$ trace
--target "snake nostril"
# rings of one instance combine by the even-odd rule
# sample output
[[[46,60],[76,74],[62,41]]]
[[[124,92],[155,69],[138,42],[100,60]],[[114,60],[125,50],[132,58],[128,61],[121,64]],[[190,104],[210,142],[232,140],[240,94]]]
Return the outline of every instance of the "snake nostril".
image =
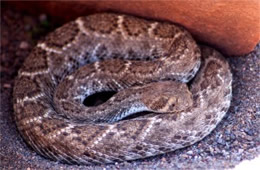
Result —
[[[116,91],[102,91],[104,92],[99,92],[89,96],[84,99],[83,104],[88,107],[97,106],[105,102],[110,99],[113,95],[117,93]]]

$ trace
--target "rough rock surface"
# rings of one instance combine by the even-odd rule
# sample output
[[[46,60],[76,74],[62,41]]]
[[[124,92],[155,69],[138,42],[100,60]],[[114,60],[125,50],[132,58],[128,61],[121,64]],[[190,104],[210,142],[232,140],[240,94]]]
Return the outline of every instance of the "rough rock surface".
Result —
[[[128,1],[120,0],[115,3],[114,1],[102,1],[95,0],[91,1],[71,1],[59,2],[55,1],[29,2],[8,2],[11,7],[15,8],[36,14],[40,12],[46,13],[57,18],[58,22],[66,20],[71,20],[81,15],[85,15],[97,12],[110,11],[126,13],[149,18],[164,20],[175,22],[186,27],[196,38],[202,42],[213,45],[224,53],[231,55],[239,55],[249,53],[255,46],[260,39],[260,17],[259,13],[260,7],[260,1],[256,0],[244,1],[233,1],[219,0],[215,1],[207,0],[202,1],[198,0],[188,1],[148,1],[144,0],[134,1]]]

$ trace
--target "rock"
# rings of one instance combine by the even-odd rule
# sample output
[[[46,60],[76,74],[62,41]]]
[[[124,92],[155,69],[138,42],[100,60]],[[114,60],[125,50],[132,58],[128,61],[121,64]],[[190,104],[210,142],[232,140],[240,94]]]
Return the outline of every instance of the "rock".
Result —
[[[252,136],[254,135],[254,131],[252,129],[246,128],[244,130],[247,135]]]
[[[242,154],[244,151],[243,149],[238,149],[238,155]]]
[[[12,87],[11,84],[5,83],[4,85],[3,83],[3,88],[11,88]]]
[[[58,21],[66,21],[74,19],[79,16],[99,12],[112,11],[126,13],[153,19],[171,21],[184,26],[191,32],[198,41],[211,45],[218,49],[225,54],[230,55],[241,55],[246,54],[253,50],[253,49],[260,39],[260,21],[259,12],[260,8],[258,0],[244,1],[232,1],[220,0],[216,1],[206,0],[202,2],[198,0],[190,1],[136,1],[132,2],[122,1],[118,1],[115,3],[112,1],[70,1],[60,2],[52,1],[32,2],[10,1],[6,3],[12,7],[29,12],[38,14],[45,13],[50,15]]]
[[[218,144],[225,145],[225,141],[223,139],[219,138],[218,137],[217,142]]]
[[[189,155],[193,155],[193,151],[191,150],[186,153]]]
[[[164,157],[162,157],[161,161],[164,162],[166,162],[166,158]]]
[[[23,49],[27,49],[29,46],[29,45],[26,41],[22,41],[19,46],[19,48]]]

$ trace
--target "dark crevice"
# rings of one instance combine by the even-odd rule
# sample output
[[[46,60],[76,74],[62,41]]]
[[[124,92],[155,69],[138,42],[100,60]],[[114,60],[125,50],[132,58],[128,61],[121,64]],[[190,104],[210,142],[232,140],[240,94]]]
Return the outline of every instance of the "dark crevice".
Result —
[[[84,99],[83,104],[88,107],[97,106],[105,102],[110,99],[113,95],[117,93],[116,91],[105,91],[103,92],[99,92],[89,96],[88,97]]]

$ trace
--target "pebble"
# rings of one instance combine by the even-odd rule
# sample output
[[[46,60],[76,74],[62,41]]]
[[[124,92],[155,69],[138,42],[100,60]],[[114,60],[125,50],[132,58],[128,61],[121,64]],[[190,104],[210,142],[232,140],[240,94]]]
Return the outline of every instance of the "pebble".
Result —
[[[239,156],[242,152],[243,154],[244,149],[239,149],[238,152]]]
[[[161,160],[162,162],[166,162],[166,158],[164,156]]]
[[[29,44],[25,41],[22,41],[19,46],[20,49],[28,49],[29,48]]]
[[[234,140],[234,134],[232,134],[230,130],[225,130],[224,134],[225,132],[225,140],[228,141]]]
[[[7,88],[11,88],[11,85],[6,83],[2,85],[4,86],[2,87]]]
[[[241,159],[241,156],[238,155],[234,158],[238,161],[242,160]]]
[[[193,153],[193,151],[191,150],[187,152],[188,155],[192,155]]]
[[[248,128],[244,129],[245,133],[250,136],[253,136],[254,134],[253,130]]]
[[[219,138],[218,137],[217,142],[218,144],[225,145],[225,141],[223,139]]]

